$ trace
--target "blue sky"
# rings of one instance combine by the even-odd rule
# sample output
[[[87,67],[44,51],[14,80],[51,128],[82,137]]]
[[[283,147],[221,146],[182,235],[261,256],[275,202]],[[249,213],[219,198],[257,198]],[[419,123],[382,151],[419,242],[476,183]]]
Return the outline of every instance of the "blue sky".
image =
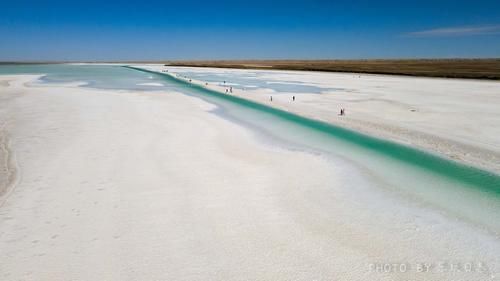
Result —
[[[249,1],[134,1],[28,1],[19,0],[15,1],[3,1],[0,8],[0,60],[158,60],[181,59],[323,59],[474,57],[500,57],[500,1],[322,1],[318,0],[302,1],[263,1],[259,0]]]

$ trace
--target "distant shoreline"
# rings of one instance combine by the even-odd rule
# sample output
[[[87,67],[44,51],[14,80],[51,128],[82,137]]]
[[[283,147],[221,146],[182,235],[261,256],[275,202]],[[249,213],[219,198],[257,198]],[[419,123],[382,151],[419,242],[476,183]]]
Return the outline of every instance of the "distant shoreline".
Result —
[[[420,60],[276,60],[206,61],[178,61],[166,62],[165,65],[170,66],[203,67],[231,68],[242,69],[256,69],[310,71],[374,74],[411,76],[422,77],[456,78],[465,79],[500,80],[500,59],[422,59]]]
[[[23,61],[0,61],[0,65],[45,64],[81,63],[96,64],[110,63],[123,64],[163,64],[167,66],[202,67],[227,68],[234,69],[254,69],[277,70],[308,71],[313,71],[366,74],[393,75],[420,77],[426,77],[487,80],[500,80],[500,58],[476,59],[469,59],[457,58],[455,59],[378,59],[356,60],[167,60],[145,61]]]

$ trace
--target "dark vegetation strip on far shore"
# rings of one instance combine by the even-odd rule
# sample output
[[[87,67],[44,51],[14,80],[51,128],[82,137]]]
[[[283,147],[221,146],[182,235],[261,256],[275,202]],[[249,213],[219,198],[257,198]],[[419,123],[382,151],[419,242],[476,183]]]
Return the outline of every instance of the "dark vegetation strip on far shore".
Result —
[[[226,60],[170,61],[159,60],[141,61],[24,61],[10,61],[0,62],[0,65],[15,64],[44,64],[75,63],[79,62],[84,63],[161,63],[170,66],[211,67],[225,68],[254,69],[295,70],[359,73],[415,76],[432,77],[479,79],[500,80],[500,58],[492,58],[488,59],[378,59],[356,60]]]
[[[500,80],[500,59],[411,59],[383,60],[378,60],[234,60],[178,61],[168,61],[163,63],[168,66],[211,67],[247,69],[265,69],[288,70],[318,71],[339,72],[347,72],[377,74],[399,75],[431,77],[481,79]]]

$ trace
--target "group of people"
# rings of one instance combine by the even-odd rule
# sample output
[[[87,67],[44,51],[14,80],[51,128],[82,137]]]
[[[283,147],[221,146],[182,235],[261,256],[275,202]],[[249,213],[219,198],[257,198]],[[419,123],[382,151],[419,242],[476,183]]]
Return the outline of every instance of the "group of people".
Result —
[[[232,86],[230,87],[225,89],[225,92],[228,93],[233,93],[233,89]],[[340,114],[338,115],[342,116],[345,116],[346,112],[345,114],[345,108],[341,108],[340,110]],[[270,96],[270,100],[272,103],[273,99],[273,96]],[[292,101],[295,101],[295,96],[292,96]],[[226,81],[223,81],[224,84],[226,84]],[[208,83],[205,83],[206,86],[208,86]],[[191,79],[189,79],[189,82],[191,82]]]
[[[225,89],[225,92],[228,93],[233,93],[233,89],[232,86],[230,87]],[[340,111],[340,116],[344,116],[346,115],[345,108],[341,108]],[[273,96],[270,96],[270,100],[272,103],[273,99]],[[295,101],[295,96],[292,96],[292,101]],[[226,81],[223,81],[224,86],[226,83]],[[208,86],[208,83],[205,83],[206,86]],[[189,79],[189,82],[191,82],[191,79]],[[185,78],[187,78],[186,75]]]

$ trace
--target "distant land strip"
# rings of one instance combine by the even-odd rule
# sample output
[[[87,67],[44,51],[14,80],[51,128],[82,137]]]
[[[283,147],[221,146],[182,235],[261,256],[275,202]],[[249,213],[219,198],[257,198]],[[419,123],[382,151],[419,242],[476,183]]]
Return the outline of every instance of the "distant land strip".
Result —
[[[427,77],[459,78],[474,79],[500,80],[500,58],[480,59],[468,59],[378,59],[356,60],[195,60],[137,60],[107,61],[103,60],[91,61],[12,61],[0,62],[0,65],[11,64],[47,64],[70,63],[119,63],[124,64],[131,63],[157,63],[169,66],[206,67],[210,67],[244,69],[262,69],[312,71],[338,72],[372,74],[399,75]]]
[[[184,61],[166,61],[164,65],[171,66],[208,67],[247,69],[265,69],[288,70],[313,71],[342,72],[373,74],[402,75],[411,76],[434,77],[455,78],[478,79],[500,80],[500,59],[409,59],[387,60],[379,59],[381,60],[228,60]]]

